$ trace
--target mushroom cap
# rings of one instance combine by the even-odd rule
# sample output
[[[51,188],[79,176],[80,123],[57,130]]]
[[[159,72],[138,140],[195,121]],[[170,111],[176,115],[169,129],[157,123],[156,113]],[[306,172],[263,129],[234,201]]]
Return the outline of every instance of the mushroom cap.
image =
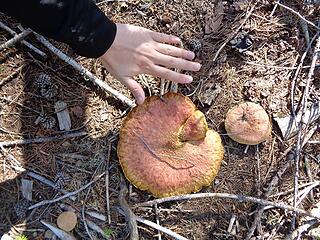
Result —
[[[58,216],[57,220],[57,224],[59,228],[63,230],[68,232],[74,229],[77,223],[77,216],[74,212],[70,211],[65,211]]]
[[[142,190],[146,190],[150,192],[156,197],[163,197],[189,193],[198,191],[204,186],[210,185],[212,181],[217,174],[223,157],[224,151],[219,134],[210,129],[209,131],[204,114],[197,110],[195,106],[189,98],[177,93],[167,93],[161,98],[154,96],[148,97],[143,104],[136,107],[132,110],[124,121],[120,131],[120,137],[118,145],[118,154],[120,163],[126,177],[133,185]]]
[[[229,137],[235,141],[242,144],[253,145],[259,144],[267,139],[271,133],[271,122],[268,115],[264,109],[258,104],[250,102],[244,102],[230,109],[226,114],[225,127]]]

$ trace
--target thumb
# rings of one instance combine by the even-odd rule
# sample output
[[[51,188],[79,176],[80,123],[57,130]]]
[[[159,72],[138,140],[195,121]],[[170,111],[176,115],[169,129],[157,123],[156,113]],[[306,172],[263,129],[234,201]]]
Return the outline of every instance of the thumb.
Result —
[[[141,85],[131,78],[127,78],[122,81],[124,85],[126,85],[133,95],[135,99],[137,104],[139,105],[143,103],[145,98],[145,94],[143,89],[142,89]]]

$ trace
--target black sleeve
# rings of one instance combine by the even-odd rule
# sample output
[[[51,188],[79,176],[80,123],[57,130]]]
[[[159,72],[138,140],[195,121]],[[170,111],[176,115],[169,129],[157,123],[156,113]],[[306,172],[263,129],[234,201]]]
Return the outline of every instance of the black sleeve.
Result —
[[[104,54],[114,41],[116,30],[116,25],[104,15],[104,13],[90,0],[1,0],[0,11],[14,17],[22,23],[31,28],[37,32],[61,42],[67,43],[70,47],[74,49],[77,54],[87,57],[99,57]]]

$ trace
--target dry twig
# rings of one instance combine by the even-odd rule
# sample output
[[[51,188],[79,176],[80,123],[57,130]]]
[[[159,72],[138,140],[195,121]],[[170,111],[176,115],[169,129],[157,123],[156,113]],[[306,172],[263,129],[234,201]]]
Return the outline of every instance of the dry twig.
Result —
[[[31,177],[53,188],[55,188],[55,184],[53,182],[46,178],[40,175],[35,173],[35,172],[28,171],[27,174],[27,176]],[[62,189],[59,189],[57,190],[64,194],[67,194],[70,193]],[[73,196],[70,196],[69,198],[74,201],[77,199]]]
[[[8,76],[4,78],[0,81],[0,88],[6,83],[12,79],[14,79],[12,78],[16,75],[23,69],[24,65],[21,66],[16,69]]]
[[[320,31],[320,27],[319,27],[312,22],[308,20],[298,12],[287,6],[280,3],[280,1],[278,1],[277,0],[276,5],[282,6],[280,7],[284,8],[289,11],[293,13],[299,17],[301,19],[307,23],[312,26],[316,29]]]
[[[36,33],[34,33],[37,37],[37,39],[51,51],[55,54],[62,60],[69,64],[78,71],[85,76],[90,80],[97,85],[102,89],[113,95],[115,97],[124,103],[131,107],[135,106],[134,102],[125,96],[121,93],[114,89],[106,83],[97,77],[73,59],[65,54],[54,46],[47,40],[42,36]]]
[[[307,123],[300,121],[299,124],[299,129],[297,137],[297,141],[295,149],[295,165],[294,186],[295,189],[294,194],[294,207],[297,207],[298,187],[299,171],[299,167],[300,157],[302,149],[303,144],[302,146],[303,141],[305,141],[302,136],[302,130]],[[302,98],[302,105],[301,109],[302,115],[301,119],[304,119],[304,116],[307,110],[307,100],[309,96],[309,90],[311,82],[313,78],[314,71],[316,62],[318,59],[318,54],[320,50],[320,37],[318,37],[314,52],[310,70],[309,71],[307,80],[306,84]],[[295,223],[295,214],[293,215],[292,224],[292,229],[294,229]],[[318,36],[319,32],[315,35]]]
[[[137,221],[146,225],[154,228],[167,234],[177,240],[188,240],[188,239],[174,232],[169,229],[168,229],[150,221],[145,219],[138,216],[135,216],[136,221]]]
[[[54,203],[62,200],[66,198],[77,194],[84,190],[90,186],[98,180],[103,176],[105,175],[105,172],[104,172],[88,183],[77,190],[69,193],[57,198],[50,200],[45,200],[37,203],[29,207],[28,210],[33,210],[31,209],[37,208],[41,206]]]
[[[20,42],[30,49],[42,57],[45,58],[48,56],[43,52],[28,42],[24,40],[23,40]],[[10,33],[10,34],[14,36],[18,34],[17,33],[9,27],[5,25],[5,24],[0,21],[0,28],[4,29],[5,30]]]
[[[83,131],[79,132],[76,132],[68,133],[60,135],[48,137],[43,137],[31,139],[25,139],[10,141],[6,141],[0,142],[0,146],[5,147],[9,147],[19,145],[36,144],[49,142],[54,141],[58,141],[63,140],[69,138],[79,137],[86,136],[87,134],[87,132]]]
[[[106,196],[106,208],[108,224],[111,224],[110,204],[109,193],[109,166],[111,151],[111,145],[112,147],[110,140],[108,143],[108,150],[107,154],[105,171],[106,173],[105,178]]]
[[[16,35],[12,38],[6,42],[1,45],[0,46],[0,51],[4,50],[5,49],[9,48],[15,44],[20,41],[32,32],[30,29],[29,29],[22,31],[20,34]]]
[[[238,195],[226,193],[199,193],[197,194],[192,194],[170,197],[157,199],[141,203],[136,204],[135,207],[148,206],[152,206],[155,204],[160,204],[165,202],[189,200],[201,198],[223,198],[232,199],[241,202],[251,202],[256,203],[262,205],[270,205],[277,208],[294,212],[300,215],[303,215],[318,219],[320,219],[320,217],[302,209],[297,208],[281,203],[277,203],[270,201],[257,198],[249,196]]]

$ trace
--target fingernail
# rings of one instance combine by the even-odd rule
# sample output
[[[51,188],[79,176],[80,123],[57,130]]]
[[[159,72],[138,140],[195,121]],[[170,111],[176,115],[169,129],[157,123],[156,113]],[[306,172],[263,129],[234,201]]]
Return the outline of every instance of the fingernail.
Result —
[[[140,105],[144,102],[144,98],[141,96],[137,96],[136,99],[137,104]]]
[[[199,71],[201,68],[201,64],[200,63],[196,63],[195,66],[194,70],[197,71]]]
[[[173,40],[178,43],[182,42],[181,41],[181,39],[177,37],[174,37]]]
[[[195,53],[190,51],[190,53],[189,51],[187,56],[189,60],[190,58],[191,60],[195,58]]]
[[[185,76],[184,79],[186,83],[191,83],[193,81],[193,77],[191,76]]]

